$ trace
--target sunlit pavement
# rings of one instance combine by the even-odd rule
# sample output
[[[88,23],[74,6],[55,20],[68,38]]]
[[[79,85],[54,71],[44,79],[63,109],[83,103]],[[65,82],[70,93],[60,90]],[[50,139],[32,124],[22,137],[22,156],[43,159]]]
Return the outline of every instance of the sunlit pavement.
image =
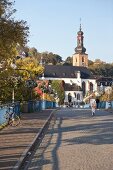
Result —
[[[51,123],[51,126],[41,145],[37,150],[33,158],[29,164],[29,169],[32,170],[40,169],[41,170],[113,170],[113,112],[110,112],[102,110],[97,110],[94,117],[91,116],[91,109],[81,109],[67,108],[63,108],[56,113],[56,121],[55,125]]]

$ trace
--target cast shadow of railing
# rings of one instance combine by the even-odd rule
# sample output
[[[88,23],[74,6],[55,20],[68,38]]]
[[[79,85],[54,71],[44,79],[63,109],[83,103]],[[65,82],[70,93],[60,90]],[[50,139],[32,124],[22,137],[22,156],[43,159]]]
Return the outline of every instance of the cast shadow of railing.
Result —
[[[59,168],[59,162],[58,158],[57,151],[61,144],[62,133],[61,130],[62,118],[60,118],[56,121],[57,123],[56,125],[54,121],[51,123],[47,133],[46,134],[43,139],[41,143],[40,147],[38,147],[36,148],[36,152],[35,152],[31,161],[29,164],[29,170],[42,170],[44,165],[50,165],[52,170],[58,170]],[[58,137],[55,137],[56,142],[53,142],[54,135],[56,132],[57,136]],[[49,157],[45,156],[45,153],[47,153],[47,151],[50,156]],[[49,151],[48,148],[51,148]],[[56,126],[58,127],[55,127]]]
[[[92,118],[90,114],[90,111],[87,112],[87,113],[83,115],[83,114],[81,111],[80,114],[70,113],[72,114],[63,114],[60,116],[58,116],[55,126],[52,127],[48,132],[45,138],[45,146],[44,144],[41,148],[41,151],[39,155],[38,154],[39,158],[37,161],[37,166],[32,167],[30,170],[42,170],[44,165],[51,165],[51,169],[54,170],[58,170],[60,169],[59,165],[59,161],[58,150],[60,148],[61,144],[66,145],[73,145],[72,148],[74,145],[89,144],[96,145],[100,145],[113,144],[113,118],[111,113],[106,113],[108,112],[101,113],[99,112],[96,117]],[[69,138],[63,139],[62,134],[67,132],[72,133],[80,132],[80,134],[84,134],[86,135],[75,136],[75,135]],[[63,126],[62,123],[66,121],[68,121],[68,119],[71,119],[74,123],[75,121],[75,120],[79,122],[79,124],[75,123],[75,126],[74,124],[70,124]],[[51,158],[50,156],[48,157],[45,156],[45,152],[49,152],[49,156],[51,153]],[[52,138],[55,138],[55,140],[53,143]],[[52,149],[48,150],[48,148],[49,147]],[[97,117],[97,121],[95,121],[96,119]],[[103,119],[102,117],[103,115]]]

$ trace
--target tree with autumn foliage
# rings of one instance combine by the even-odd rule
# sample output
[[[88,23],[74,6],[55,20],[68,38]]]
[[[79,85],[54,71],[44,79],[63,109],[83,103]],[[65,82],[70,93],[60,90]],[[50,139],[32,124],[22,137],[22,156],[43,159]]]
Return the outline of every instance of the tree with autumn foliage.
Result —
[[[113,86],[109,87],[108,86],[101,95],[100,98],[101,101],[113,101]],[[109,94],[108,91],[108,87],[110,89]],[[106,89],[107,89],[107,90],[106,91]]]
[[[31,80],[36,82],[39,75],[43,73],[44,69],[42,66],[40,66],[36,59],[32,57],[26,57],[28,58],[20,59],[16,60],[14,64],[15,64],[16,67],[14,68],[10,67],[6,70],[5,71],[0,73],[0,78],[1,76],[0,83],[0,94],[1,92],[0,100],[6,102],[8,102],[12,100],[12,91],[15,90],[15,101],[19,100],[20,101],[28,100],[32,98],[33,99],[39,98],[39,96],[34,89],[35,88],[30,88],[26,87],[26,81]],[[32,92],[32,97],[31,95]]]
[[[20,80],[17,81],[16,76],[18,77],[16,74],[16,72],[10,66],[17,53],[17,45],[24,46],[27,42],[27,38],[29,33],[29,29],[26,22],[22,20],[18,21],[14,19],[14,13],[17,11],[13,8],[14,2],[13,0],[0,0],[0,95],[0,101],[4,102],[11,101],[12,89],[13,88],[17,88]],[[17,90],[18,93],[14,94],[17,95],[21,98],[21,96],[19,93],[20,87],[23,85],[21,81],[20,85],[21,84],[19,88]]]
[[[20,71],[18,72],[22,73],[24,78],[27,79],[31,76],[31,78],[35,79],[39,75],[43,73],[44,69],[34,57],[27,57],[25,58],[16,60],[15,64],[16,64],[18,71],[20,68]]]

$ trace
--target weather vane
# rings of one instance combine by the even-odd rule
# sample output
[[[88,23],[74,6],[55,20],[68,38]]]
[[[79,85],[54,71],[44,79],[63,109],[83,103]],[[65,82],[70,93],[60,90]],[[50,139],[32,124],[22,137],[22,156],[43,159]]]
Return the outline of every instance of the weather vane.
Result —
[[[81,17],[80,19],[80,32],[81,30]]]

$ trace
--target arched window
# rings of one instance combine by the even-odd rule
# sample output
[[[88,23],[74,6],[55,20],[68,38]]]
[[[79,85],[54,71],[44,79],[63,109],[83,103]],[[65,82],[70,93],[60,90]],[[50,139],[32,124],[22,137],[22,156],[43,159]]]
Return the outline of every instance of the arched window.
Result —
[[[71,93],[68,93],[68,102],[71,103],[72,102],[72,98]]]
[[[82,55],[82,63],[84,63],[84,57]]]
[[[94,83],[90,82],[90,92],[93,92],[93,84]]]
[[[78,92],[77,96],[77,100],[80,100],[80,94]]]
[[[74,91],[74,95],[76,99],[76,93]]]
[[[82,82],[82,86],[83,96],[84,97],[86,93],[86,83],[84,82]]]

